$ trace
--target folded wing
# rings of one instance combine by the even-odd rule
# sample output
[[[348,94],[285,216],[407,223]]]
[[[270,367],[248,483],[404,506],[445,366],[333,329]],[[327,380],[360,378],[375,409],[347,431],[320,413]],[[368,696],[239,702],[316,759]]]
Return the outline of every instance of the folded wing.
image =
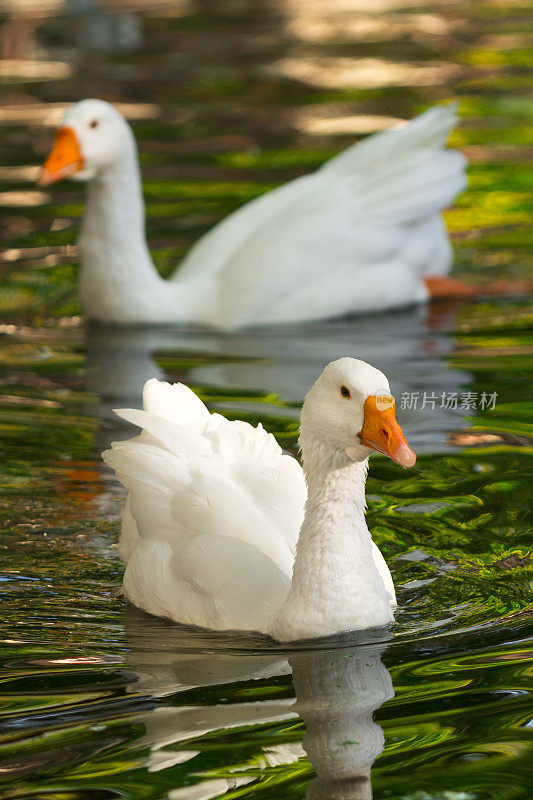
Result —
[[[272,435],[243,422],[230,422],[216,414],[211,414],[191,390],[180,384],[173,386],[151,379],[144,388],[143,411],[125,410],[118,414],[143,429],[139,437],[115,444],[103,456],[128,490],[120,548],[126,567],[123,590],[127,598],[144,610],[179,622],[217,629],[264,630],[281,605],[290,584],[295,545],[303,513],[306,489],[302,471],[295,459],[284,454]]]

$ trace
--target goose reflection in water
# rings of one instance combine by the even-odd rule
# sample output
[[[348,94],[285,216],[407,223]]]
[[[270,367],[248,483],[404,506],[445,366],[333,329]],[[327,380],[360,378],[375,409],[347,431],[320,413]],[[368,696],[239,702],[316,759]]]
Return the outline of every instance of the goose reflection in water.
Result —
[[[126,632],[129,648],[128,665],[139,678],[131,689],[158,699],[158,706],[142,715],[146,732],[138,744],[150,748],[146,768],[154,773],[190,761],[189,775],[198,781],[197,786],[176,787],[168,793],[172,800],[199,797],[205,800],[223,795],[227,790],[250,783],[266,772],[308,759],[316,773],[306,791],[306,800],[368,800],[372,799],[371,767],[384,748],[384,736],[381,726],[372,720],[374,712],[394,695],[390,674],[380,659],[392,634],[383,630],[367,631],[324,640],[322,648],[282,650],[270,648],[266,639],[233,636],[221,638],[207,632],[194,631],[149,617],[132,608],[126,610]],[[202,737],[224,736],[233,728],[288,723],[298,719],[303,720],[305,731],[302,741],[285,742],[263,747],[257,757],[239,766],[232,761],[232,750],[222,751],[225,764],[205,773],[195,767],[193,759],[201,752]],[[253,681],[291,674],[296,699],[258,699],[259,693],[240,691],[236,697],[229,686],[220,695],[221,702],[196,706],[187,697],[187,691],[199,686],[222,686]]]
[[[384,735],[381,726],[373,721],[373,713],[386,701],[395,696],[390,675],[381,660],[385,645],[374,644],[345,649],[295,653],[289,657],[296,700],[294,708],[305,724],[305,732],[302,745],[317,774],[309,786],[306,796],[306,800],[367,800],[372,797],[371,774],[372,764],[384,748]]]
[[[440,406],[441,393],[460,392],[471,382],[470,374],[450,366],[447,360],[454,348],[453,335],[458,304],[440,303],[428,308],[408,309],[391,313],[308,324],[226,333],[204,329],[160,328],[113,328],[90,326],[87,332],[86,387],[102,399],[97,414],[106,422],[98,444],[105,449],[113,438],[124,438],[125,427],[113,416],[112,409],[121,406],[140,407],[142,386],[150,376],[194,386],[223,389],[228,398],[216,408],[222,410],[280,415],[297,420],[300,406],[308,390],[327,363],[341,356],[351,355],[371,363],[388,375],[397,400],[402,427],[416,452],[433,452],[443,448],[450,432],[465,425],[469,411],[451,410]],[[232,398],[228,388],[237,394],[242,390],[277,399],[272,403]],[[403,408],[400,402],[403,393],[419,393],[417,408]],[[434,406],[421,407],[424,393],[438,398]],[[165,371],[157,361],[166,365]]]

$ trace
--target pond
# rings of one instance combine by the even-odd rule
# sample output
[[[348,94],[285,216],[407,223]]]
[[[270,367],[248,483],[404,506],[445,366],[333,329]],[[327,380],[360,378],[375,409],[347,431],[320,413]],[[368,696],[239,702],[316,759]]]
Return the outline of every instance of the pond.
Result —
[[[83,208],[83,187],[67,181],[44,191],[33,182],[64,106],[94,94],[116,102],[132,122],[140,147],[152,254],[161,273],[168,274],[198,237],[244,201],[318,166],[354,139],[451,97],[459,100],[462,122],[450,141],[469,157],[469,187],[446,216],[455,247],[454,275],[478,282],[526,279],[531,257],[531,149],[530,54],[526,48],[532,8],[521,2],[379,2],[371,5],[343,0],[112,2],[8,2],[1,35],[0,211],[5,249],[0,260],[0,417],[1,613],[0,797],[12,800],[200,800],[219,797],[439,800],[525,800],[531,796],[532,725],[531,676],[531,303],[526,295],[448,302],[382,315],[227,334],[197,329],[105,329],[84,324],[76,297],[76,234]],[[144,615],[119,597],[122,569],[116,546],[124,492],[99,455],[110,442],[133,433],[111,409],[139,405],[142,383],[151,376],[188,383],[214,411],[263,425],[296,455],[298,415],[305,393],[326,362],[341,355],[361,356],[386,372],[399,405],[398,417],[419,458],[409,473],[379,456],[372,457],[368,489],[368,523],[393,572],[400,605],[394,628],[282,648],[258,637],[203,633]]]

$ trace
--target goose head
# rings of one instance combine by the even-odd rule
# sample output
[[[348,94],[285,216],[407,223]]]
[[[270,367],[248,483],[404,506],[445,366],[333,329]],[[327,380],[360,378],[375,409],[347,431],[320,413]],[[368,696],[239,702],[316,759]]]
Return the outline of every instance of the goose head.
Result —
[[[68,177],[83,181],[89,181],[108,170],[127,155],[135,152],[135,145],[132,132],[123,116],[110,103],[95,99],[87,99],[70,106],[64,114],[61,124],[56,130],[55,143],[42,168],[39,180],[40,185],[48,185]]]
[[[395,402],[390,392],[389,382],[382,372],[362,360],[346,357],[332,362],[327,366],[306,396],[301,415],[300,442],[305,463],[306,451],[311,452],[319,445],[333,456],[336,463],[340,460],[359,462],[364,461],[375,451],[384,454],[398,464],[407,468],[413,466],[417,457],[408,444],[395,416]]]

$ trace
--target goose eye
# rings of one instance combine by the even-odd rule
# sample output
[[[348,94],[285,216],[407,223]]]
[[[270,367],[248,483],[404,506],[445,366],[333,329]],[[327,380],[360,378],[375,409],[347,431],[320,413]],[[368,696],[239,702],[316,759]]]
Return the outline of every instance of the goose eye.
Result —
[[[89,123],[89,127],[93,129],[97,127],[99,123],[97,119],[93,120]]]
[[[344,385],[340,387],[340,392],[343,397],[349,399],[351,398],[351,394],[349,388]]]

